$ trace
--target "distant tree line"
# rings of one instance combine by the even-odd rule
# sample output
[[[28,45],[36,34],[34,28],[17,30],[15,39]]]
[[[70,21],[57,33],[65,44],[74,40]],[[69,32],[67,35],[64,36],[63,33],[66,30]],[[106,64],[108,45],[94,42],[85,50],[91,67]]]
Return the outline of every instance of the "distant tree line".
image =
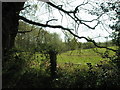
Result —
[[[70,35],[69,36],[67,39],[66,37],[64,42],[63,42],[59,35],[56,33],[51,33],[39,27],[34,26],[34,25],[32,26],[22,21],[20,21],[19,24],[19,30],[16,38],[15,45],[16,48],[22,51],[32,51],[39,52],[53,50],[57,51],[59,53],[72,50],[81,49],[79,48],[83,49],[87,49],[94,48],[97,47],[91,42],[80,42],[74,37]],[[100,46],[105,46],[109,47],[114,45],[112,41],[107,41],[109,42],[99,42],[96,44],[102,45]],[[22,33],[23,32],[25,33]]]

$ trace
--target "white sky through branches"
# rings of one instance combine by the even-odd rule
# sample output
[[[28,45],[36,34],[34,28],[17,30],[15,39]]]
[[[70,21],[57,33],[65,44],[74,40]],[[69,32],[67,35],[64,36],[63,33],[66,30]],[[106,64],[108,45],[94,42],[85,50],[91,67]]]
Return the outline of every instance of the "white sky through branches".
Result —
[[[37,10],[35,11],[35,15],[31,16],[27,15],[27,18],[29,18],[37,22],[46,23],[46,21],[53,19],[57,19],[54,21],[54,20],[48,23],[51,25],[61,25],[65,27],[71,28],[75,27],[74,21],[72,19],[62,12],[52,7],[51,7],[45,3],[40,1],[39,2],[34,0],[34,3],[32,1],[28,2],[31,4],[32,2],[33,4],[36,3],[38,4],[37,6]],[[92,15],[88,13],[86,13],[86,9],[88,9],[92,11],[92,8],[97,8],[99,4],[95,4],[98,3],[104,2],[103,3],[106,1],[112,1],[110,0],[48,0],[50,1],[57,4],[57,5],[61,5],[63,9],[68,10],[66,11],[72,10],[78,5],[85,3],[88,1],[91,1],[91,4],[81,6],[80,10],[78,14],[78,17],[82,20],[87,20],[89,21],[93,19],[96,19],[97,17],[96,15]],[[78,31],[77,33],[74,31],[72,31],[80,36],[90,37],[91,38],[98,42],[102,42],[106,41],[106,38],[105,37],[109,36],[112,32],[112,31],[109,27],[108,25],[112,23],[111,21],[110,23],[109,16],[106,14],[105,14],[98,20],[104,20],[104,23],[103,24],[99,24],[94,30],[90,29],[84,25],[82,24],[79,25]],[[44,28],[47,30],[52,33],[52,32],[56,32],[56,33],[60,34],[61,38],[64,40],[65,35],[63,33],[61,29],[48,28]],[[84,23],[90,26],[93,27],[96,25],[97,21],[92,21],[94,22],[86,22]],[[78,40],[82,42],[83,42],[87,41],[82,39],[83,40]],[[90,5],[92,4],[93,6]],[[113,14],[114,16],[114,11]],[[109,37],[108,39],[110,39]]]

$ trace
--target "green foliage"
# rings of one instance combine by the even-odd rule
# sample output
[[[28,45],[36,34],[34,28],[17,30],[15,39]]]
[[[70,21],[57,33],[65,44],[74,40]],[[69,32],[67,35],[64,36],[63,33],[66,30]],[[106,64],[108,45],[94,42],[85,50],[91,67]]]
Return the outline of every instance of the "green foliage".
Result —
[[[104,63],[103,65],[100,66],[102,67],[95,67],[91,65],[88,65],[88,68],[92,68],[87,70],[79,68],[74,68],[74,72],[73,70],[72,72],[68,70],[71,68],[73,67],[71,67],[64,69],[60,69],[58,72],[58,78],[56,78],[53,82],[53,83],[52,87],[57,88],[104,88],[119,87],[120,83],[119,82],[120,79],[118,79],[119,77],[118,73],[115,68],[112,67],[114,66],[110,66],[112,69],[103,68],[104,67]],[[114,75],[115,73],[115,77]],[[110,82],[112,83],[109,83]]]
[[[108,4],[112,6],[112,9],[108,9],[112,11],[113,10],[115,10],[116,15],[114,16],[117,18],[113,19],[112,20],[116,21],[111,25],[109,25],[112,30],[113,30],[112,35],[109,36],[113,38],[112,39],[113,44],[117,46],[118,47],[116,52],[116,56],[114,57],[112,57],[111,61],[112,60],[114,64],[117,64],[115,65],[119,68],[117,69],[120,69],[120,21],[119,23],[120,19],[120,10],[118,8],[120,3],[117,2],[111,3]],[[114,8],[113,9],[113,7],[114,7]]]
[[[117,46],[119,46],[119,33],[117,32],[112,32],[112,35],[109,36],[112,38],[112,43]]]
[[[46,62],[46,57],[41,54],[40,58],[37,61],[37,57],[39,57],[31,52],[19,52],[19,50],[15,49],[13,49],[8,52],[9,57],[8,55],[7,57],[6,55],[5,60],[8,60],[3,63],[3,73],[2,71],[3,78],[2,76],[3,80],[3,88],[28,88],[33,87],[35,88],[36,84],[38,88],[38,85],[35,83],[38,82],[38,81],[37,77],[39,73],[39,77],[44,76],[44,77],[43,78],[45,77],[45,79],[48,78],[49,74],[50,73],[45,70],[47,70],[47,66],[45,69],[45,65],[47,65],[43,62]],[[44,66],[41,65],[43,64]],[[44,79],[42,79],[43,80],[44,82]],[[47,75],[45,76],[43,75]]]
[[[2,76],[3,80],[3,88],[6,87],[6,88],[13,87],[17,84],[15,83],[18,82],[20,78],[25,71],[27,67],[26,68],[27,57],[25,56],[21,53],[22,54],[17,54],[15,49],[13,49],[8,52],[8,56],[6,56],[4,60],[6,60],[3,62],[3,66],[2,70],[3,68],[2,72],[3,78]]]
[[[78,48],[78,46],[77,39],[75,37],[73,38],[70,39],[70,37],[66,43],[65,41],[66,46],[68,50],[74,50]]]
[[[82,48],[85,49],[95,48],[94,44],[90,42],[85,42],[87,43],[82,43]]]
[[[62,51],[64,48],[62,44],[63,44],[62,40],[61,40],[59,35],[55,33],[49,33],[49,32],[42,29],[38,27],[34,26],[32,26],[23,22],[20,22],[19,27],[19,32],[23,32],[23,33],[18,34],[16,37],[15,45],[17,49],[18,48],[19,50],[26,51],[31,51],[42,52],[43,50],[45,51],[46,49],[46,52],[50,50],[51,48],[51,50],[55,50],[59,52],[63,52]],[[28,32],[24,32],[25,31],[30,31]]]

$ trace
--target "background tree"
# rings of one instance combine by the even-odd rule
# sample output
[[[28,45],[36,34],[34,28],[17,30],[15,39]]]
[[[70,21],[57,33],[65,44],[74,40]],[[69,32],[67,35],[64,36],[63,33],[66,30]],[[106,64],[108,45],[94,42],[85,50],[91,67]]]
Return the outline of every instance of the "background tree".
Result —
[[[16,40],[15,44],[16,48],[18,48],[20,50],[31,51],[36,50],[36,52],[40,52],[44,50],[45,51],[49,51],[49,49],[56,50],[57,52],[61,52],[63,50],[62,45],[62,40],[61,40],[59,35],[55,33],[50,33],[47,31],[46,31],[41,28],[34,26],[32,26],[23,22],[20,22],[19,26],[18,35],[16,36]]]
[[[115,10],[116,14],[115,23],[114,24],[110,26],[112,28],[113,32],[111,36],[112,37],[113,45],[114,43],[117,47],[117,49],[116,56],[117,56],[116,59],[113,60],[114,63],[116,63],[118,68],[120,68],[120,2],[119,1],[114,3],[109,3],[111,6],[112,10]]]

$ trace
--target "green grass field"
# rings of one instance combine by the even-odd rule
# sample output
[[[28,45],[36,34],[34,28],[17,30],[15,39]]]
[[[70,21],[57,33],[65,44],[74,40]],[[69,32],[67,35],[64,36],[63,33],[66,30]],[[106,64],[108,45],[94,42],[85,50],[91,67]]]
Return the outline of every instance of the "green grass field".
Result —
[[[106,58],[103,58],[98,54],[93,51],[93,49],[83,49],[81,50],[75,50],[66,52],[58,55],[57,58],[57,62],[60,63],[66,63],[71,62],[72,63],[86,65],[86,63],[92,63],[90,64],[94,65],[98,63],[100,62],[98,61],[107,60]],[[99,52],[105,52],[105,49],[98,49]],[[115,54],[111,51],[110,50],[110,55],[114,55]]]
[[[67,64],[71,63],[77,65],[75,66],[79,65],[81,67],[86,67],[87,64],[85,63],[92,63],[90,64],[95,65],[99,63],[100,63],[100,61],[106,60],[110,60],[106,58],[102,58],[101,55],[100,55],[97,53],[92,50],[94,49],[82,49],[78,50],[68,51],[57,55],[57,63],[61,68],[61,66],[64,67],[67,62]],[[35,63],[39,66],[41,62],[42,61],[46,60],[49,61],[49,59],[47,60],[44,55],[40,54],[41,53],[36,53],[32,58],[34,63]],[[106,49],[103,49],[97,48],[99,52],[105,52]],[[110,51],[109,50],[109,54],[110,56],[114,55],[114,52]],[[36,67],[36,66],[37,65],[33,66]],[[114,48],[113,46],[112,48]]]

